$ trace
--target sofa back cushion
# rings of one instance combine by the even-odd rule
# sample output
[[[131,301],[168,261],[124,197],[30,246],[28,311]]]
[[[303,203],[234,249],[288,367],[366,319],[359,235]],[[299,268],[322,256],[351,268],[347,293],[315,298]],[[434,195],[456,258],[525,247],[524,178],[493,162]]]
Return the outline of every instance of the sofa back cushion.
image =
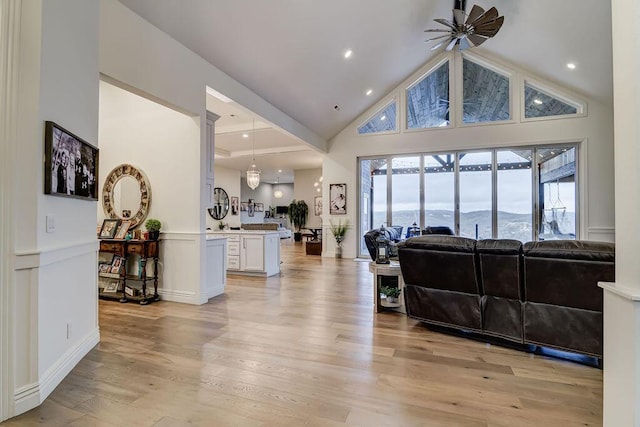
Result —
[[[520,241],[508,239],[486,239],[478,241],[476,246],[479,257],[481,281],[484,294],[498,297],[521,300],[523,296],[523,279],[522,275],[523,271],[522,262],[523,246]]]
[[[477,266],[475,251],[476,240],[461,237],[434,235],[427,235],[408,239],[398,245],[399,260],[404,280],[406,284],[434,289],[447,290],[472,294],[481,294],[480,286],[478,281]]]
[[[597,311],[602,311],[603,300],[602,291],[596,284],[600,281],[613,282],[615,278],[615,247],[613,243],[582,241],[557,240],[553,241],[529,242],[524,245],[525,297],[527,301]]]

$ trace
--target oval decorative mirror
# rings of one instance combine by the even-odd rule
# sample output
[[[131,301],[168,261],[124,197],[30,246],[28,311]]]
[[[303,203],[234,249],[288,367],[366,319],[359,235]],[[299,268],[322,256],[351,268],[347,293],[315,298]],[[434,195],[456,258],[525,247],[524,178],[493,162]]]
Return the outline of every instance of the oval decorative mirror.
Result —
[[[115,168],[107,175],[102,192],[102,201],[105,214],[108,218],[127,220],[131,222],[130,228],[132,229],[142,223],[147,216],[150,208],[151,198],[151,191],[149,182],[146,176],[140,169],[128,164],[121,164]]]
[[[213,189],[213,207],[208,209],[210,216],[214,219],[218,220],[222,220],[227,214],[229,210],[229,199],[228,195],[224,189],[217,187]]]

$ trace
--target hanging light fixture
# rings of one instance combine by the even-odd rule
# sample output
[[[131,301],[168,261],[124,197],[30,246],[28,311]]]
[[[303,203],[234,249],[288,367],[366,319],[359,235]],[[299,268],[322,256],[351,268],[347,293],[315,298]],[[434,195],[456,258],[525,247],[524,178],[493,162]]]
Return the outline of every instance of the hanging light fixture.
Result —
[[[278,199],[283,197],[283,192],[278,188],[279,180],[279,176],[278,174],[276,185],[275,183],[276,188],[274,192],[274,197]]]
[[[252,118],[252,150],[253,158],[251,166],[246,172],[246,176],[247,184],[253,191],[259,186],[260,182],[260,175],[261,171],[256,167],[255,160],[255,122]]]

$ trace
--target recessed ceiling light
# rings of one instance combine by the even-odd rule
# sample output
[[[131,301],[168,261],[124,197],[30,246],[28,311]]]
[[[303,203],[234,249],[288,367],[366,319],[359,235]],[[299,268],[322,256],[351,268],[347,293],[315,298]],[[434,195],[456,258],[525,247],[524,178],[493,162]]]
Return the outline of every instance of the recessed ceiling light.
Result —
[[[369,96],[373,93],[372,89],[368,89],[366,92],[366,95]]]
[[[533,102],[538,105],[544,104],[542,103],[544,102],[539,99],[534,99],[534,101]]]
[[[386,115],[384,115],[379,119],[382,121],[386,120]]]
[[[344,53],[344,58],[347,59],[351,57],[353,52],[350,49],[348,50]]]
[[[246,133],[243,133],[242,136],[243,138],[247,138],[250,136]]]
[[[321,191],[320,188],[317,188],[316,191],[319,192]]]
[[[572,63],[567,63],[567,65],[566,65],[568,69],[572,70],[576,69],[576,64]]]

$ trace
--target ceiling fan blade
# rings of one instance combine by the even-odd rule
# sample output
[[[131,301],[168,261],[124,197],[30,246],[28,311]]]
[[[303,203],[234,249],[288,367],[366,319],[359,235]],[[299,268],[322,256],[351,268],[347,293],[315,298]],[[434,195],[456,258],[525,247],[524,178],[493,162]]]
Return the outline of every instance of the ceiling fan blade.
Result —
[[[487,11],[482,15],[476,19],[470,22],[469,21],[468,19],[467,23],[468,25],[475,26],[481,25],[488,22],[492,21],[498,18],[499,14],[496,8],[494,7],[493,7]]]
[[[453,30],[457,31],[457,27],[451,22],[445,19],[439,18],[438,19],[434,19],[434,21],[446,26],[452,29]]]
[[[453,9],[453,13],[454,21],[455,25],[460,26],[464,25],[465,19],[465,14],[464,10],[457,9]]]
[[[471,10],[470,14],[468,15],[467,22],[465,23],[469,24],[477,19],[485,13],[484,9],[478,5],[474,5]]]
[[[450,33],[451,31],[452,30],[438,29],[426,29],[428,30],[424,30],[424,32],[443,32]]]
[[[502,25],[504,21],[504,17],[500,17],[494,21],[478,26],[474,28],[474,32],[482,36],[491,37],[495,36]]]
[[[450,35],[448,34],[446,35],[444,35],[440,36],[425,40],[424,42],[426,43],[437,40],[445,38],[450,38]]]
[[[457,37],[456,39],[455,37],[447,46],[445,50],[447,51],[451,51],[455,46],[458,41]]]
[[[442,46],[446,41],[443,41],[439,42],[432,47],[431,48],[430,50],[436,50]]]
[[[488,37],[483,36],[476,34],[472,34],[468,35],[469,40],[476,46],[478,46],[485,42],[488,38]]]

